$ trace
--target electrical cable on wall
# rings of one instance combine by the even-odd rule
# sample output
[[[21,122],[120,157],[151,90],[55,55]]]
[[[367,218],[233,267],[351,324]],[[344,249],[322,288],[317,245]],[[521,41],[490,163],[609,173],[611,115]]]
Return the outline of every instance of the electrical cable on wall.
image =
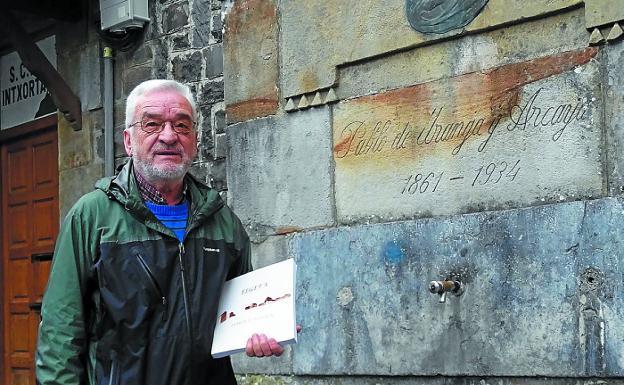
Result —
[[[96,29],[100,37],[106,44],[119,51],[125,52],[130,51],[137,47],[143,40],[145,29],[143,28],[128,28],[121,31],[103,31]]]
[[[124,52],[132,50],[138,46],[143,40],[145,32],[145,24],[150,21],[148,11],[148,0],[99,0],[99,17],[95,21],[96,25],[95,29],[102,40],[109,46],[116,50]]]

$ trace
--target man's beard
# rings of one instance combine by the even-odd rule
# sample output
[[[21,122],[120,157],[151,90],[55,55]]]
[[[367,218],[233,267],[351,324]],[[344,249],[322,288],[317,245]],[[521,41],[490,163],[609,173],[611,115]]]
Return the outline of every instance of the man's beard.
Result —
[[[178,164],[172,165],[170,164],[158,167],[153,163],[145,160],[133,153],[132,158],[134,166],[142,176],[150,182],[153,183],[159,182],[180,181],[188,171],[192,163],[192,158],[185,154],[183,150],[176,146],[171,147],[173,148],[160,148],[160,150],[167,149],[173,150],[179,152],[182,157],[182,162]],[[159,150],[157,149],[153,149],[152,151]],[[138,146],[137,142],[134,146]],[[164,147],[169,147],[165,145]]]
[[[177,181],[181,180],[190,168],[192,161],[190,158],[184,158],[183,162],[175,165],[169,165],[162,168],[155,166],[152,162],[147,162],[133,155],[132,157],[134,166],[144,178],[153,183],[161,181]]]

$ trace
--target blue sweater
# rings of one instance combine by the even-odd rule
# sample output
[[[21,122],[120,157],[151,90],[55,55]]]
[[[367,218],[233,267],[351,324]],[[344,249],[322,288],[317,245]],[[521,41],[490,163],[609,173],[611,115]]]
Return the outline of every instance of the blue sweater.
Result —
[[[184,200],[184,202],[175,206],[161,205],[149,202],[146,202],[146,205],[151,212],[167,227],[173,231],[181,243],[183,240],[188,218],[188,201]]]

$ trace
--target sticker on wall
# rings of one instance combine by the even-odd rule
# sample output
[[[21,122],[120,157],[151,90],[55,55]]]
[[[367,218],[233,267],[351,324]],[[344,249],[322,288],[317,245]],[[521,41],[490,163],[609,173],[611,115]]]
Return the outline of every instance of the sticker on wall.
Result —
[[[406,12],[407,18],[412,28],[421,33],[436,33],[440,34],[445,33],[451,30],[463,27],[470,23],[481,11],[489,0],[406,0]]]

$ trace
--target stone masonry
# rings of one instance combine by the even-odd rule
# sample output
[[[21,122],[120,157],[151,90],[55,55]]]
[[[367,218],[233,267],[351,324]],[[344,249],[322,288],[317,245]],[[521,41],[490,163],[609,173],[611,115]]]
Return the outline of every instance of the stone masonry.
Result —
[[[624,383],[622,268],[622,138],[624,50],[622,2],[615,0],[557,0],[546,2],[490,1],[442,1],[240,0],[228,9],[224,27],[224,80],[227,127],[229,200],[252,235],[256,267],[292,256],[298,264],[297,315],[303,328],[298,341],[281,359],[253,360],[240,355],[233,357],[242,384],[408,384],[412,385],[617,384]],[[458,279],[466,285],[464,293],[441,302],[427,290],[430,280]],[[420,33],[410,26],[430,22]]]
[[[122,132],[124,128],[125,98],[132,88],[144,80],[155,78],[172,78],[189,85],[196,95],[198,101],[200,150],[192,169],[193,173],[213,187],[225,193],[227,187],[225,165],[225,111],[223,101],[223,83],[222,12],[225,5],[223,0],[192,0],[172,1],[161,0],[149,2],[151,22],[147,25],[145,33],[139,44],[128,52],[114,51],[114,69],[115,153],[117,165],[125,160]],[[105,45],[96,34],[93,20],[85,20],[80,26],[81,33],[77,33],[76,25],[69,25],[60,31],[57,47],[60,60],[59,69],[73,89],[77,89],[83,103],[85,122],[81,131],[74,132],[61,121],[60,127],[61,187],[61,215],[65,213],[80,195],[91,190],[94,182],[102,176],[104,152],[102,98],[102,49]]]
[[[297,316],[303,327],[298,344],[288,348],[283,357],[258,360],[239,355],[231,357],[241,385],[382,385],[624,385],[624,298],[622,294],[624,158],[624,15],[621,0],[470,1],[480,6],[466,10],[467,1],[443,0],[444,6],[428,9],[432,2],[420,0],[150,0],[150,21],[140,42],[128,52],[114,51],[115,163],[125,160],[122,138],[125,96],[139,82],[153,78],[172,78],[190,85],[198,100],[199,154],[191,172],[225,195],[252,237],[255,268],[293,256],[298,264]],[[102,42],[96,32],[96,18],[91,12],[85,21],[60,27],[57,33],[58,70],[83,102],[83,128],[77,132],[59,117],[59,144],[61,215],[103,175]],[[429,280],[461,279],[466,291],[443,302],[427,290]],[[411,26],[428,18],[409,19],[426,11],[445,28],[436,32],[436,24],[419,33]]]

